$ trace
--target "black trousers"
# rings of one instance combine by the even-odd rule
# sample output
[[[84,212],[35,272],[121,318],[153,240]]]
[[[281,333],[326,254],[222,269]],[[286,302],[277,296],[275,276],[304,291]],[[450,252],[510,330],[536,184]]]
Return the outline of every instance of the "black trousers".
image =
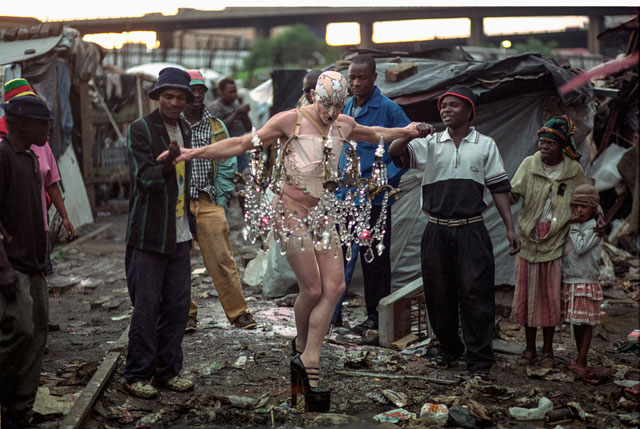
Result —
[[[182,368],[183,356],[181,345],[187,321],[191,294],[190,241],[176,244],[176,250],[170,255],[140,250],[126,246],[125,265],[129,293],[134,309],[130,325],[128,349],[125,368],[123,374],[127,381],[132,382],[149,380],[154,376],[160,381],[166,380],[178,374]]]
[[[449,227],[428,223],[423,234],[421,245],[421,264],[426,303],[430,322],[440,344],[442,351],[454,356],[460,356],[467,348],[467,367],[469,371],[489,369],[494,362],[492,346],[495,308],[494,259],[491,241],[483,221],[458,227]],[[464,345],[458,334],[459,318],[461,322],[464,341]]]
[[[332,323],[336,323],[341,314],[342,302],[344,301],[356,264],[356,259],[359,252],[363,276],[365,301],[368,318],[378,325],[378,314],[377,307],[380,300],[390,294],[391,276],[391,261],[390,257],[391,239],[391,208],[389,207],[387,211],[384,228],[385,232],[382,243],[385,247],[382,254],[378,256],[376,247],[380,241],[373,241],[369,247],[365,247],[354,245],[352,249],[352,260],[346,261],[346,247],[343,247],[343,254],[345,270],[345,279],[346,287],[342,297],[337,305],[332,318]],[[370,221],[369,224],[371,229],[377,222],[382,212],[382,206],[372,206]],[[369,263],[365,261],[365,254],[370,247],[374,253],[374,259]]]

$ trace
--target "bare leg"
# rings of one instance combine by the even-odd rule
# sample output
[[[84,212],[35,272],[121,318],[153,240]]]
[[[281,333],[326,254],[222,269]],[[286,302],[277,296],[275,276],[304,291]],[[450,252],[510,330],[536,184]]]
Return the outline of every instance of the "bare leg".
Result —
[[[587,357],[592,337],[593,328],[589,325],[575,325],[574,329],[578,351],[578,357],[576,363],[577,366],[583,367],[587,367]]]
[[[555,329],[555,327],[543,327],[543,343],[542,354],[553,354],[553,340]]]
[[[310,250],[289,256],[288,260],[295,274],[300,286],[300,293],[294,307],[298,339],[297,343],[303,345],[303,352],[300,358],[306,367],[319,367],[319,362],[321,347],[329,327],[333,312],[345,288],[342,257],[338,248],[338,258],[334,257],[333,249],[327,252],[317,252]]]
[[[526,353],[532,356],[536,356],[536,340],[537,328],[535,327],[531,327],[525,324]]]

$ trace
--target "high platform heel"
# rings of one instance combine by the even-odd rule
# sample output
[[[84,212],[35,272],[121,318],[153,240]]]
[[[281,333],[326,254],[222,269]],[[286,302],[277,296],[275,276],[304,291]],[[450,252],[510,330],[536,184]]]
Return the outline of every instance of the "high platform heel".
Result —
[[[298,394],[303,393],[305,400],[305,412],[328,412],[330,408],[330,390],[325,388],[315,387],[310,386],[310,380],[319,380],[319,368],[313,368],[305,367],[298,354],[291,359],[290,367],[291,369],[291,406],[296,407]]]
[[[303,352],[298,351],[297,348],[296,344],[297,336],[293,338],[291,342],[291,356],[293,357],[297,355],[299,355]]]

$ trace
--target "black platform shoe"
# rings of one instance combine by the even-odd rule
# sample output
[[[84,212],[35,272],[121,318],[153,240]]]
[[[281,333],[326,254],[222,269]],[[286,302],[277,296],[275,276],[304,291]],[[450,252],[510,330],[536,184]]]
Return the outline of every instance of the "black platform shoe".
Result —
[[[293,338],[291,342],[291,356],[293,357],[302,354],[302,352],[297,350],[296,342],[297,338],[297,336]]]
[[[328,412],[330,408],[330,390],[325,388],[315,387],[310,387],[310,380],[314,381],[319,380],[319,368],[313,368],[305,367],[301,360],[299,354],[291,359],[290,367],[291,369],[291,404],[292,408],[296,407],[298,394],[303,393],[305,401],[305,412]]]

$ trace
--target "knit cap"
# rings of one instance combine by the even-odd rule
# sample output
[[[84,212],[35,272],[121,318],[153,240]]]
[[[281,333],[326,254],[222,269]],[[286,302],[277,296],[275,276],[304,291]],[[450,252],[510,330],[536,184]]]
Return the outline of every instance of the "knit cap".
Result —
[[[4,84],[4,103],[9,102],[12,98],[20,96],[28,95],[37,96],[35,92],[31,86],[26,79],[22,78],[17,78],[9,81]]]
[[[594,186],[587,184],[583,184],[576,187],[572,195],[571,204],[577,204],[591,207],[596,208],[599,206],[599,194],[597,190]]]

